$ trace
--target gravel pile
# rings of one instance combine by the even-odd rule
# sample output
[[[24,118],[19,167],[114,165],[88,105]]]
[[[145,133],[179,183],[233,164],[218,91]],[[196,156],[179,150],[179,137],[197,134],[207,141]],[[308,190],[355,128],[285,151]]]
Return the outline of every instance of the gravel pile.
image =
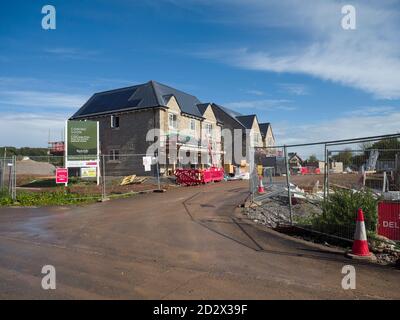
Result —
[[[34,161],[30,159],[26,159],[28,160],[24,160],[18,161],[16,163],[16,171],[17,175],[31,175],[50,176],[54,175],[56,167],[52,164],[46,162],[42,162]]]

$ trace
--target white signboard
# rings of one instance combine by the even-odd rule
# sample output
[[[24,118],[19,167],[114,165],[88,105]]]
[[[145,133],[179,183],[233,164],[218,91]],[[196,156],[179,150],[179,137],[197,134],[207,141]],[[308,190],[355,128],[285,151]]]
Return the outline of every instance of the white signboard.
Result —
[[[143,164],[145,168],[145,171],[151,171],[152,157],[150,156],[147,156],[143,157]]]
[[[96,178],[97,176],[97,168],[95,167],[90,167],[86,168],[81,168],[81,177],[84,178]]]
[[[97,167],[98,163],[98,161],[97,160],[85,161],[78,161],[72,160],[74,161],[67,161],[67,167]]]

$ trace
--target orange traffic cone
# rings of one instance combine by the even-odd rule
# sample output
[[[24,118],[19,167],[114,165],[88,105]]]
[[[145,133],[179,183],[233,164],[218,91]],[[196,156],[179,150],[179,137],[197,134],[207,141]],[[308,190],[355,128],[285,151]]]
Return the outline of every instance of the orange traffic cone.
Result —
[[[259,175],[259,182],[258,189],[258,193],[265,193],[264,187],[263,184],[262,177],[263,176]]]
[[[363,257],[370,256],[371,256],[368,246],[367,238],[364,220],[364,217],[362,209],[358,209],[358,212],[356,222],[356,228],[354,236],[354,240],[351,253],[354,255]]]

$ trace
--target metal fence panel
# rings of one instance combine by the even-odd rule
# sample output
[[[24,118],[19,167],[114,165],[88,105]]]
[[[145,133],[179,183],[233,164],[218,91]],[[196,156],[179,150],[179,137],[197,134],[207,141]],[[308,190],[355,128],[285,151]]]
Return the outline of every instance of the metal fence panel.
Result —
[[[85,199],[100,200],[141,192],[164,189],[174,182],[170,178],[160,177],[160,167],[156,158],[152,157],[149,168],[145,168],[143,159],[147,155],[141,154],[115,155],[100,155],[99,160],[99,168],[94,167],[78,168],[68,168],[69,177],[67,185],[56,183],[56,168],[65,168],[65,158],[61,156],[27,156],[0,160],[0,188],[11,193],[14,189],[15,197],[35,193],[39,194],[44,193],[59,192],[68,193],[71,200],[81,200]]]
[[[128,154],[126,155],[105,155],[101,156],[101,169],[103,193],[103,198],[107,198],[132,194],[140,192],[147,192],[156,190],[160,190],[170,183],[169,178],[161,177],[160,174],[160,167],[155,157],[142,154]],[[150,161],[148,166],[146,167],[144,163],[144,158]]]
[[[12,197],[13,198],[15,198],[15,157],[4,157],[0,159],[0,193],[3,195],[8,195]]]
[[[251,175],[250,191],[253,201],[247,211],[248,215],[252,218],[273,227],[285,225],[293,225],[303,229],[341,239],[352,240],[354,233],[356,211],[353,219],[347,223],[340,222],[339,217],[337,223],[316,223],[318,217],[325,213],[324,205],[330,202],[333,195],[340,194],[338,190],[346,190],[352,193],[362,192],[369,190],[374,195],[375,199],[400,200],[400,134],[387,137],[374,137],[341,141],[326,142],[272,147],[275,151],[271,156],[271,148],[257,148],[255,152],[255,169]],[[258,189],[260,176],[266,191],[259,194]],[[394,226],[392,231],[400,236],[400,227],[395,224],[386,223]],[[368,228],[373,231],[377,226],[369,225],[373,222],[365,221]],[[400,211],[396,213],[400,216]]]
[[[69,168],[69,177],[67,186],[56,183],[56,172],[57,168],[65,168],[65,160],[64,156],[58,156],[48,155],[46,156],[19,156],[16,160],[16,168],[15,172],[16,178],[16,196],[29,195],[33,193],[41,194],[46,193],[55,193],[59,192],[68,194],[70,200],[79,200],[90,199],[94,200],[101,199],[101,186],[97,185],[96,177],[88,179],[81,177],[81,168]]]

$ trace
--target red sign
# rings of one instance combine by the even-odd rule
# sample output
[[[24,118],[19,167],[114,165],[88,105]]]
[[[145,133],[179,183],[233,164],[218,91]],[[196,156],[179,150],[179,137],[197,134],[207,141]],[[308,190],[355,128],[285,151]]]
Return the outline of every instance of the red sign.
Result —
[[[386,237],[392,240],[396,241],[400,240],[400,202],[387,202],[383,201],[378,204],[378,234]]]
[[[62,168],[57,168],[56,171],[56,183],[68,183],[68,169]]]

